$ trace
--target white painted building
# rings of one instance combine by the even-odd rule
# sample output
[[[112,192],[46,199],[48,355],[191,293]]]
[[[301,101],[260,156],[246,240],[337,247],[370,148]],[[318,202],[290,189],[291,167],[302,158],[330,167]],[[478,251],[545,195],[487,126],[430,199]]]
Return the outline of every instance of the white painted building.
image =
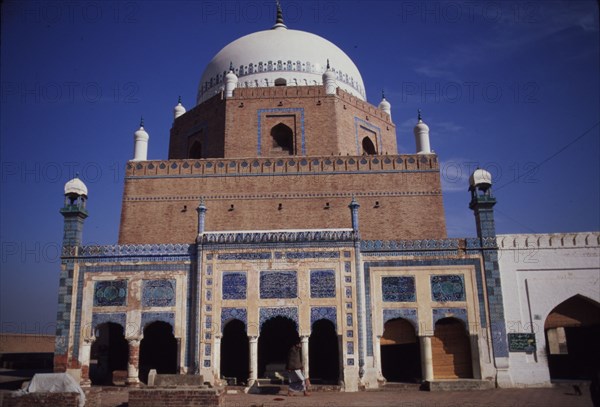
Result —
[[[588,346],[599,340],[600,308],[600,232],[589,233],[497,235],[499,261],[506,322],[510,350],[512,334],[534,334],[536,348],[509,352],[509,371],[513,385],[518,387],[551,386],[551,379],[578,379],[586,377],[586,369],[598,369],[600,356],[596,346]]]

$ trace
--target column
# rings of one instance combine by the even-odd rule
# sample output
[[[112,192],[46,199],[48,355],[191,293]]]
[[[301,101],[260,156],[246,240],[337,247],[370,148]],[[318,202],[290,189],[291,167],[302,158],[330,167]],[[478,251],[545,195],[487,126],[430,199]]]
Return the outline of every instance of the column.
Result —
[[[127,368],[128,376],[126,382],[126,386],[137,387],[140,385],[139,376],[139,360],[140,344],[143,337],[142,335],[134,337],[127,337],[126,340],[128,341],[129,349],[128,367]]]
[[[376,335],[375,340],[373,345],[374,347],[373,352],[374,350],[375,366],[375,367],[377,371],[377,380],[381,382],[385,381],[386,380],[383,376],[382,372],[381,359],[381,349],[380,342],[382,335]]]
[[[309,378],[309,336],[303,335],[305,336],[301,336],[301,341],[302,353],[301,351],[302,356],[303,374],[305,378]]]
[[[426,381],[433,381],[433,366],[432,353],[431,336],[419,336],[421,348],[421,361],[423,380]]]
[[[220,368],[221,344],[222,335],[214,335],[213,348],[213,369],[215,377],[216,383],[220,383],[221,379]]]
[[[81,387],[91,387],[91,381],[89,377],[91,347],[93,343],[96,339],[94,336],[83,338],[83,343],[80,350],[81,372],[81,378],[80,383]]]
[[[258,344],[258,336],[249,336],[250,358],[248,387],[252,386],[256,382],[257,378],[258,360],[257,356]]]

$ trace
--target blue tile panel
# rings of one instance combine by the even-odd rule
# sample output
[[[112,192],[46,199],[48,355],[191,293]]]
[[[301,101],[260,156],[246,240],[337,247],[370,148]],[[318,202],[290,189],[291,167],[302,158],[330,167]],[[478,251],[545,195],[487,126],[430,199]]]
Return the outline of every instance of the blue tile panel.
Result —
[[[354,343],[352,342],[347,342],[347,354],[350,355],[354,355]]]
[[[221,308],[221,332],[223,332],[226,324],[231,321],[235,319],[242,321],[247,329],[247,312],[246,308]]]
[[[297,275],[295,271],[260,271],[260,299],[270,299],[275,298],[282,299],[297,298]]]
[[[126,325],[126,313],[93,313],[92,318],[92,331],[95,332],[99,325],[110,322],[115,323],[119,325],[125,329]]]
[[[461,275],[431,275],[430,279],[432,300],[437,302],[460,301],[465,301],[464,277]]]
[[[143,280],[142,289],[142,303],[143,307],[166,307],[175,306],[176,290],[176,280],[173,279],[165,280]]]
[[[418,333],[418,314],[416,308],[402,308],[398,309],[383,309],[383,323],[385,329],[385,323],[391,320],[399,318],[405,319],[409,321],[414,327],[416,332]]]
[[[340,252],[332,252],[326,251],[324,252],[289,252],[285,253],[286,258],[289,259],[335,259],[340,257]]]
[[[220,260],[262,260],[271,259],[271,252],[241,252],[239,253],[230,253],[218,254],[217,257]]]
[[[336,294],[336,289],[335,274],[334,270],[310,270],[310,282],[311,298],[334,298]]]
[[[411,276],[387,276],[382,278],[382,297],[384,302],[416,302],[415,279]]]
[[[354,358],[348,358],[347,361],[347,365],[349,366],[353,366],[354,364]]]
[[[125,306],[127,298],[127,280],[112,280],[110,281],[97,281],[94,285],[94,306]]]
[[[270,319],[278,316],[285,317],[290,319],[296,323],[297,329],[299,325],[298,318],[298,309],[295,307],[269,307],[267,308],[260,308],[259,319],[259,324],[262,331],[262,327],[265,322]]]
[[[319,320],[324,319],[328,320],[332,322],[337,331],[337,316],[336,307],[311,307],[311,327],[315,322]]]
[[[372,320],[371,299],[372,295],[371,290],[371,286],[370,271],[371,267],[411,267],[415,268],[433,266],[445,266],[445,265],[458,266],[465,265],[474,266],[477,286],[477,298],[479,306],[480,322],[482,328],[487,328],[487,323],[485,309],[485,301],[483,287],[483,283],[481,277],[481,266],[480,259],[441,259],[426,259],[394,260],[370,261],[364,262],[364,276],[365,286],[366,308],[367,350],[367,356],[373,356]]]
[[[306,155],[305,140],[304,112],[304,108],[272,108],[270,109],[257,109],[257,121],[258,125],[257,136],[257,156],[261,157],[262,133],[262,128],[261,124],[262,118],[263,113],[291,113],[300,112],[300,142],[301,150],[298,155]]]
[[[247,277],[246,272],[224,272],[222,278],[222,297],[224,300],[231,299],[246,299],[247,283]]]
[[[441,319],[448,317],[456,318],[464,322],[466,331],[468,331],[468,322],[467,313],[466,309],[462,308],[434,308],[432,311],[432,317],[433,327]]]
[[[141,332],[149,325],[155,322],[161,321],[170,324],[173,331],[175,326],[175,314],[172,312],[143,312],[141,316]]]

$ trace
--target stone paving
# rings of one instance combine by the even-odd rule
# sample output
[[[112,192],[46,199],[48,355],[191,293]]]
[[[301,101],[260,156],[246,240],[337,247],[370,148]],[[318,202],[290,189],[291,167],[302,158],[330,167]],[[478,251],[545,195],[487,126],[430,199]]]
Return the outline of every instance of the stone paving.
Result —
[[[277,395],[226,395],[224,407],[270,407],[274,406],[299,407],[303,406],[344,407],[477,407],[548,407],[552,406],[563,407],[593,406],[589,392],[578,396],[572,389],[556,388],[545,388],[543,389],[499,389],[478,391],[446,392],[403,391],[394,392],[389,391],[346,393],[314,393],[308,397],[299,396],[289,397]]]

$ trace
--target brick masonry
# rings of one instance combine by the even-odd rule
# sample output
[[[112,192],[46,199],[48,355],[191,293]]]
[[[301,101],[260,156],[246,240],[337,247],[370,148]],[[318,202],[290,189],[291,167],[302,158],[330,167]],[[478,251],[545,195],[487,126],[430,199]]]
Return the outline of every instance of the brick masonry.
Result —
[[[2,400],[5,407],[29,407],[33,406],[40,407],[78,407],[80,393],[31,393],[18,397],[6,397]]]
[[[205,390],[201,389],[197,390],[165,389],[142,389],[138,390],[133,390],[129,391],[129,398],[128,407],[138,407],[157,406],[170,407],[221,406],[223,405],[223,395],[215,390]]]

